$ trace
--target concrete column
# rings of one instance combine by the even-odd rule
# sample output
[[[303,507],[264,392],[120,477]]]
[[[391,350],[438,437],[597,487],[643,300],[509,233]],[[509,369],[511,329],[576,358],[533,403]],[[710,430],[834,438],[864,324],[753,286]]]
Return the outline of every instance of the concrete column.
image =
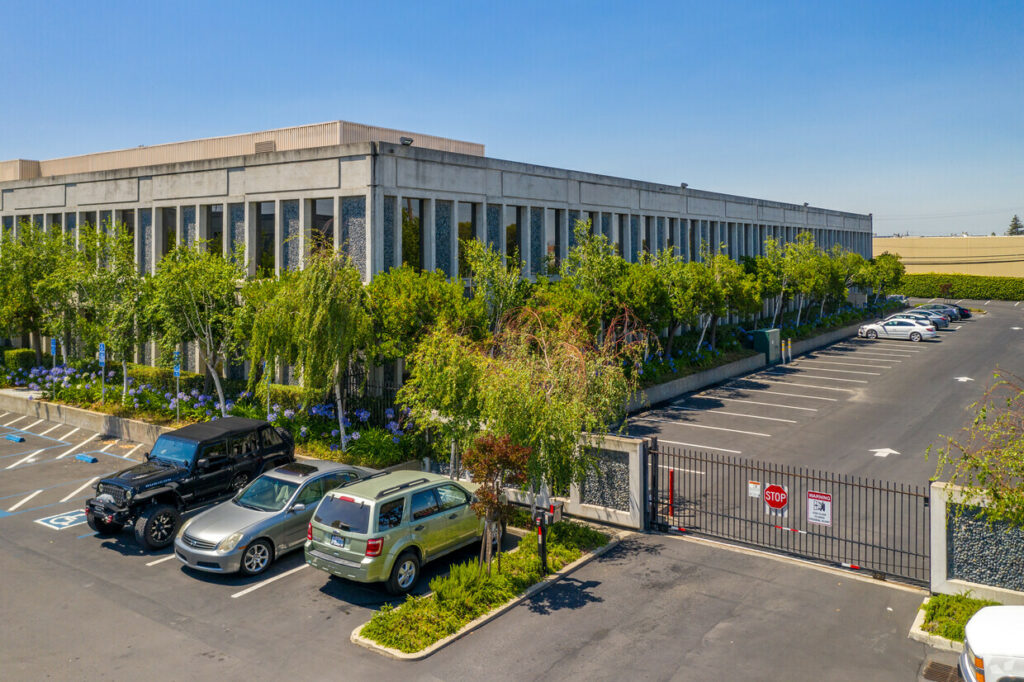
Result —
[[[341,196],[333,196],[333,203],[334,226],[333,237],[333,247],[336,251],[341,245],[341,232],[342,228],[341,221]]]
[[[159,256],[163,253],[165,247],[163,229],[163,212],[161,207],[154,206],[152,209],[152,218],[151,222],[152,236],[150,243],[151,248],[150,261],[151,272],[155,272]]]
[[[436,255],[435,251],[436,247],[436,228],[435,221],[436,201],[433,197],[425,201],[425,209],[421,221],[424,232],[423,244],[425,259],[424,270],[434,270],[436,267],[435,259]]]
[[[182,206],[175,206],[175,247],[184,244],[184,234],[183,213]]]
[[[475,215],[476,221],[476,227],[475,238],[484,244],[486,244],[487,222],[487,202],[485,197],[477,208],[475,206],[475,211],[479,210],[479,215]]]
[[[384,211],[383,206],[384,198],[383,189],[378,186],[371,186],[367,199],[367,213],[365,217],[367,246],[367,282],[375,274],[384,270]]]
[[[221,203],[222,225],[222,253],[227,257],[232,253],[234,245],[231,242],[231,229],[230,210],[229,203]]]
[[[246,201],[244,204],[245,208],[245,254],[247,275],[251,277],[255,276],[257,268],[256,253],[256,249],[258,234],[259,204],[255,202]]]
[[[284,233],[281,210],[282,201],[279,199],[274,199],[274,270],[275,274],[280,275],[282,271],[282,261],[284,249],[283,241],[284,239]]]
[[[402,266],[402,248],[403,226],[403,197],[398,193],[395,198],[396,205],[395,208],[395,233],[394,240],[395,256],[394,261],[397,267]],[[338,204],[336,199],[336,216],[337,216]],[[335,235],[337,240],[338,229],[335,229]],[[336,218],[336,225],[339,224],[339,217]]]
[[[458,261],[459,247],[459,207],[460,201],[452,199],[452,211],[449,240],[450,240],[450,255],[448,268],[449,278],[453,278],[459,274]]]
[[[299,222],[299,232],[298,236],[299,244],[299,258],[298,269],[305,269],[308,257],[311,246],[311,230],[312,208],[311,206],[312,200],[306,199],[300,199],[298,204],[299,212],[298,218]]]
[[[499,222],[499,229],[498,242],[497,246],[504,263],[505,261],[505,255],[507,251],[506,246],[506,217],[507,205],[501,202],[499,210],[500,219]]]
[[[557,227],[554,214],[552,209],[544,207],[542,211],[543,247],[542,251],[546,262],[550,262],[548,256],[553,255],[559,264],[561,261],[561,254],[556,251],[552,254],[548,249],[549,244],[553,245],[557,247],[558,241],[555,234]],[[552,264],[551,268],[558,267]],[[546,274],[554,274],[550,272]]]

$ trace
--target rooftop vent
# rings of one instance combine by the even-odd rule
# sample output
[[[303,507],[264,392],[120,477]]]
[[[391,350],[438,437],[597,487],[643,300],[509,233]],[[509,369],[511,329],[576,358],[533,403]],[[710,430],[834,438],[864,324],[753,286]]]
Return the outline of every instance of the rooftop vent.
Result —
[[[255,141],[254,150],[255,153],[268,153],[276,151],[276,143],[273,139],[268,141],[256,142]]]

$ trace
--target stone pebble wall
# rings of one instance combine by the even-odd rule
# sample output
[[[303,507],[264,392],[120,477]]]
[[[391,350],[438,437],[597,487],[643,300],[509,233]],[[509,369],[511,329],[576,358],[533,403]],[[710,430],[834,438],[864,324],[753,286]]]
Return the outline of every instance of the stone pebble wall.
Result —
[[[438,201],[435,204],[435,269],[442,272],[446,275],[450,275],[452,250],[451,250],[453,207],[452,202]]]
[[[366,279],[366,227],[365,223],[366,207],[366,196],[344,197],[342,201],[342,223],[341,240],[344,249],[352,259],[362,278]]]
[[[580,486],[580,497],[583,504],[602,506],[621,511],[628,512],[630,487],[629,472],[629,453],[600,449],[594,455],[596,462],[596,471],[591,471]]]
[[[283,232],[284,230],[282,249],[282,270],[295,270],[299,269],[300,254],[299,231],[299,204],[298,200],[281,201]]]
[[[1012,527],[1003,522],[987,523],[981,511],[976,507],[967,507],[958,515],[956,506],[950,504],[947,508],[947,574],[950,578],[1013,590],[1024,591],[1024,529]]]
[[[384,270],[385,272],[395,266],[395,220],[396,212],[395,208],[396,198],[392,197],[385,197],[383,204],[383,252]]]

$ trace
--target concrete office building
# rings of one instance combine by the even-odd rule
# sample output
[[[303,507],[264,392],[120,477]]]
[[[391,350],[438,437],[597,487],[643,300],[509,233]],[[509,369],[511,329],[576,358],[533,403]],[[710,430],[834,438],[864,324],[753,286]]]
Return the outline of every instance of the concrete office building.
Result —
[[[507,254],[520,253],[531,276],[542,271],[548,258],[562,259],[573,244],[575,220],[588,219],[633,261],[642,250],[673,248],[687,258],[699,258],[701,242],[721,246],[734,258],[762,253],[766,237],[786,242],[808,229],[825,248],[837,244],[871,257],[872,216],[647,182],[486,158],[483,145],[338,121],[320,124],[42,161],[19,160],[0,162],[0,225],[14,231],[20,221],[31,221],[75,234],[78,225],[123,222],[134,232],[138,266],[149,272],[174,244],[207,240],[222,253],[242,249],[249,273],[301,268],[312,242],[320,237],[346,249],[367,282],[375,274],[405,262],[424,268],[457,272],[459,239],[477,238]],[[403,235],[403,211],[415,219]]]

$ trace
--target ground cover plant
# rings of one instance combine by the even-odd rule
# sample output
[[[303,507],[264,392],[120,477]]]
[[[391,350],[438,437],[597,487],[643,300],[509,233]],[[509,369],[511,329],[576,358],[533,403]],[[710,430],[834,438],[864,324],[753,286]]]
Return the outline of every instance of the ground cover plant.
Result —
[[[995,601],[971,598],[969,591],[955,595],[937,594],[930,597],[927,603],[921,607],[925,612],[925,619],[921,628],[927,632],[955,641],[963,642],[965,637],[964,629],[968,621],[977,611],[987,606],[1000,605]]]
[[[456,632],[466,624],[513,599],[544,578],[535,540],[532,536],[525,536],[514,550],[506,553],[499,567],[488,574],[476,560],[453,565],[448,575],[436,577],[430,581],[430,595],[409,598],[398,606],[387,604],[382,607],[361,630],[361,635],[381,645],[409,653],[417,652]],[[585,553],[608,543],[608,536],[588,526],[570,521],[562,521],[549,527],[547,550],[549,570],[556,571],[578,559]]]

